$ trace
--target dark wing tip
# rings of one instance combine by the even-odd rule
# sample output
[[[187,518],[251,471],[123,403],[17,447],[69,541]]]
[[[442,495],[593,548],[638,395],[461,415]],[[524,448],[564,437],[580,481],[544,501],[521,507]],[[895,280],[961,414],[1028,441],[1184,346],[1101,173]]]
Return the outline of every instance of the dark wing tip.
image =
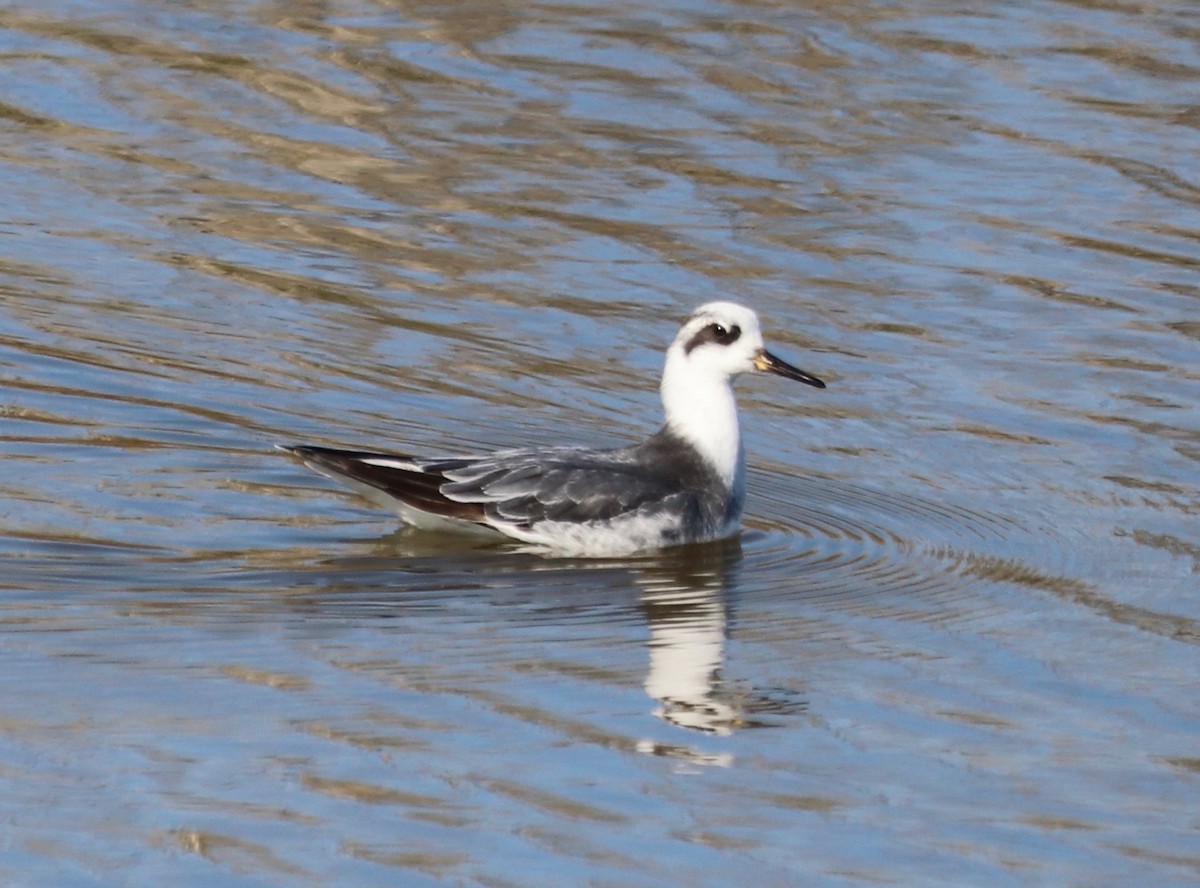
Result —
[[[482,522],[485,517],[483,506],[477,503],[463,503],[448,499],[441,491],[441,487],[447,480],[441,472],[373,464],[367,460],[416,461],[410,456],[402,454],[343,450],[323,447],[300,445],[277,445],[278,449],[299,458],[308,466],[352,486],[362,485],[379,491],[418,510],[445,517],[477,522]]]

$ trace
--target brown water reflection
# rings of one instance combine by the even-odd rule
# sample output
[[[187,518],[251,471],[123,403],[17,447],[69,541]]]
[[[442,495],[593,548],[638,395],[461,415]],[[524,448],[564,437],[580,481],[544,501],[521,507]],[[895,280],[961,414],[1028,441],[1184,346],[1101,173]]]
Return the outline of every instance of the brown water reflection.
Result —
[[[964,8],[924,2],[601,5],[102,1],[15,6],[0,11],[0,554],[0,793],[6,882],[25,885],[568,884],[763,884],[1186,885],[1195,882],[1197,607],[1196,267],[1200,264],[1197,15],[1188,4],[1050,2]],[[618,562],[549,560],[412,534],[273,454],[282,441],[454,451],[548,443],[622,444],[654,429],[662,348],[693,305],[716,297],[753,304],[782,352],[813,358],[834,384],[819,404],[757,379],[740,387],[751,483],[746,533],[732,544]]]

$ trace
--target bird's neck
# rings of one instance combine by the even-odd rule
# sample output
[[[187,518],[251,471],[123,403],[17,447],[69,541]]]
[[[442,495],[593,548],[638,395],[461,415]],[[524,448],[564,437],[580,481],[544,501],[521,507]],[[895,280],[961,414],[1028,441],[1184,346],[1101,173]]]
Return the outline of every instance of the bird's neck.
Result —
[[[736,489],[743,483],[744,471],[737,407],[730,380],[725,375],[695,375],[694,370],[679,362],[668,360],[662,380],[661,390],[667,429],[694,447],[726,484]]]

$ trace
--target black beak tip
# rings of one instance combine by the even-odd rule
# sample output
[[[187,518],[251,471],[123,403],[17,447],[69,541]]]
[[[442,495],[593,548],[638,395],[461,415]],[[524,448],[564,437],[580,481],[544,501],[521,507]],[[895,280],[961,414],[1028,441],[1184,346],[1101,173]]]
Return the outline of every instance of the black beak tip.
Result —
[[[825,382],[818,378],[790,364],[767,351],[763,351],[758,358],[757,365],[760,369],[822,389],[826,388]]]

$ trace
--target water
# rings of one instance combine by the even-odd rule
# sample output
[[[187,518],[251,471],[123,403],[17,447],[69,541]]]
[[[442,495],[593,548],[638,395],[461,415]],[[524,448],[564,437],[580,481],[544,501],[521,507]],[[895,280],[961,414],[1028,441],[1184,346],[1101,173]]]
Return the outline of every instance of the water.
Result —
[[[1200,352],[1200,10],[1189,4],[1032,2],[998,5],[689,2],[677,5],[51,2],[0,10],[0,456],[0,553],[0,880],[9,886],[532,885],[1193,885],[1200,874],[1198,783]],[[824,393],[765,377],[740,384],[751,483],[746,533],[731,543],[618,561],[545,559],[411,532],[271,449],[289,441],[453,452],[506,444],[621,444],[655,429],[661,352],[693,305],[721,297],[756,306],[774,350],[831,382]]]

